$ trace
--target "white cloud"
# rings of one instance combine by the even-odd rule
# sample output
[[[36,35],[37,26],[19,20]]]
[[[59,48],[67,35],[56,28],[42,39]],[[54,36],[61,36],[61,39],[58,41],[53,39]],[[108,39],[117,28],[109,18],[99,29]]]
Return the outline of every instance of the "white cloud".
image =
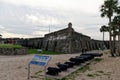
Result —
[[[45,36],[43,35],[49,32],[47,31],[34,31],[32,34],[34,36],[41,37]]]
[[[0,25],[2,25],[5,27],[1,27],[5,32],[2,33],[6,36],[5,37],[9,36],[8,37],[18,36],[25,37],[31,37],[42,36],[47,33],[48,33],[49,28],[49,24],[51,28],[51,31],[54,31],[68,27],[67,26],[68,22],[72,22],[73,24],[73,28],[77,31],[84,34],[96,39],[102,39],[102,36],[98,29],[99,29],[101,25],[107,24],[107,20],[105,19],[100,18],[100,16],[99,9],[104,0],[64,0],[65,1],[59,0],[0,0],[0,7],[3,7],[1,8],[0,9]],[[94,34],[95,33],[97,34]]]
[[[1,32],[3,38],[7,38],[5,37],[10,38],[25,38],[32,37],[34,36],[20,34],[16,34],[4,31]]]
[[[35,24],[39,24],[44,26],[48,26],[48,25],[52,24],[56,25],[60,23],[59,22],[57,18],[49,16],[48,14],[48,16],[44,15],[46,16],[42,15],[38,15],[38,16],[34,14],[29,14],[31,15],[27,14],[24,18],[24,19],[28,24],[31,23],[34,25]]]
[[[51,9],[50,8],[63,9],[67,9],[67,10],[69,9],[76,10],[74,9],[79,10],[91,13],[96,13],[96,10],[97,12],[99,7],[103,2],[105,0],[91,0],[93,1],[89,0],[74,0],[76,1],[70,0],[63,0],[65,1],[61,0],[1,0],[0,2],[13,3],[11,4],[22,6],[20,5],[25,5],[35,7],[39,7],[37,6],[47,8]]]
[[[5,29],[5,27],[1,25],[0,24],[0,29]]]

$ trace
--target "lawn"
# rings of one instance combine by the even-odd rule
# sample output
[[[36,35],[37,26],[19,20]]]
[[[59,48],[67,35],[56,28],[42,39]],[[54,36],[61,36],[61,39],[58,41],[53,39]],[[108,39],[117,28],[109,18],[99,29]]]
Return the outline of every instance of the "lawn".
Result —
[[[38,49],[29,49],[28,47],[28,54],[45,54],[54,55],[63,54],[59,52],[46,51],[38,52]],[[23,46],[14,44],[0,44],[0,48],[25,48]]]
[[[0,48],[23,48],[23,46],[14,44],[0,44]]]
[[[59,52],[46,51],[38,52],[37,50],[39,49],[28,49],[28,54],[44,54],[53,55],[64,54]]]

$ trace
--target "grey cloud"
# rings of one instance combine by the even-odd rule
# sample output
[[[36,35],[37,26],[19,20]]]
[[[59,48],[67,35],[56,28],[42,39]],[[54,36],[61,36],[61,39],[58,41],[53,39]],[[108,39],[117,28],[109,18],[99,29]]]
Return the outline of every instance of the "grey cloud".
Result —
[[[67,10],[63,9],[54,9],[41,7],[37,7],[23,6],[19,6],[11,4],[5,3],[0,3],[0,25],[4,26],[6,28],[3,30],[8,31],[11,33],[17,34],[16,33],[20,34],[24,34],[33,35],[34,32],[36,32],[36,36],[38,31],[41,31],[41,35],[43,31],[46,32],[48,32],[50,25],[51,32],[61,29],[66,28],[69,21],[73,23],[73,28],[79,32],[81,33],[88,34],[92,31],[96,31],[100,34],[98,31],[98,26],[99,28],[101,24],[102,25],[106,24],[106,19],[103,20],[99,15],[95,14],[86,13],[79,10],[75,10],[71,9]],[[47,21],[49,21],[52,20],[57,22],[56,24],[51,22],[46,24]],[[89,36],[95,37],[92,34]],[[85,30],[80,30],[82,29],[79,27],[81,27]],[[32,22],[34,21],[35,18],[35,22]],[[30,17],[30,18],[27,17],[31,16]],[[31,20],[33,19],[33,21]],[[27,15],[29,16],[26,16]],[[77,27],[74,27],[75,26]]]

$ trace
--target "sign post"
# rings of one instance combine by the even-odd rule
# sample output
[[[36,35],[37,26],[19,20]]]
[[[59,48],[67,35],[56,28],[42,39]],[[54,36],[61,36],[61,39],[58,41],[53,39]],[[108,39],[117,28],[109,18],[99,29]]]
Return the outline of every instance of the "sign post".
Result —
[[[44,80],[46,80],[46,67],[51,58],[50,56],[36,55],[35,55],[29,63],[28,66],[28,80],[29,80],[30,74],[30,64],[36,65],[44,67]]]
[[[29,80],[30,72],[30,64],[28,64],[28,80]]]

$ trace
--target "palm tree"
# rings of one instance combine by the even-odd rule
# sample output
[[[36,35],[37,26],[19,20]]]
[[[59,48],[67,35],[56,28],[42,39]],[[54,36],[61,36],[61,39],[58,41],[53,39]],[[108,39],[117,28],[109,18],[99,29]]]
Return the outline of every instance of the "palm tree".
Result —
[[[104,41],[104,32],[105,32],[109,31],[109,27],[108,27],[104,25],[102,27],[101,25],[100,32],[103,32],[103,43]]]
[[[101,17],[105,17],[106,16],[109,20],[109,27],[111,27],[111,24],[110,26],[112,19],[112,17],[115,12],[117,12],[118,0],[105,0],[103,5],[102,5],[100,10],[102,13],[101,12]],[[111,56],[114,56],[113,51],[112,44],[111,40],[112,42],[111,32],[111,28],[109,28],[109,40],[110,50]]]
[[[120,15],[116,15],[118,16],[115,16],[112,23],[116,25],[116,29],[118,29],[119,33],[120,31]],[[118,40],[120,40],[120,33],[118,35]]]
[[[113,36],[113,46],[112,44],[113,48],[113,52],[115,55],[116,51],[116,44],[115,46],[116,42],[116,37],[118,33],[117,30],[117,25],[112,22],[111,26],[112,24],[111,30],[112,34],[111,32],[111,36]]]
[[[118,44],[118,50],[120,50],[120,15],[115,16],[113,20],[112,23],[114,27],[113,27],[113,35],[114,35],[114,38],[116,38],[116,35],[118,35],[118,42],[119,42],[119,44]],[[115,48],[115,41],[114,41],[114,48]],[[115,49],[114,50],[115,51]],[[114,39],[115,40],[115,39]]]
[[[109,27],[108,27],[104,25],[102,27],[101,25],[100,32],[103,32],[103,45],[105,45],[104,42],[104,32],[109,32]]]

